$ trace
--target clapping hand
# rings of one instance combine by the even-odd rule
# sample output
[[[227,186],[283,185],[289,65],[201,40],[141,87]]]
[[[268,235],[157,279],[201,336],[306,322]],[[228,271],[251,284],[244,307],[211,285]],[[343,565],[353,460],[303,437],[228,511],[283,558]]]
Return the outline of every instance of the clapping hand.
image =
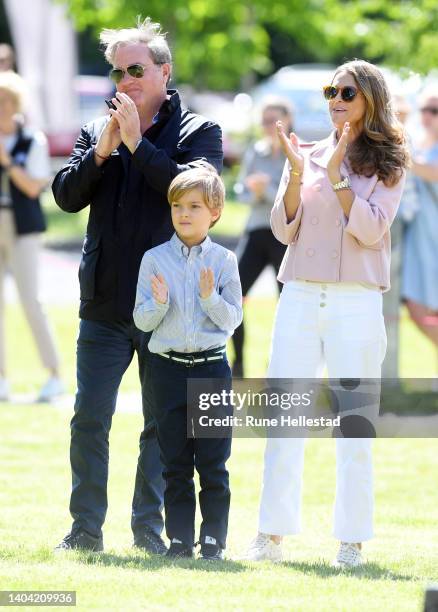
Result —
[[[151,284],[153,297],[155,301],[161,304],[167,303],[168,297],[168,288],[166,282],[164,278],[160,273],[156,275],[151,275]]]
[[[278,120],[276,125],[277,129],[277,133],[281,146],[283,152],[289,161],[290,164],[293,171],[302,174],[304,169],[304,158],[299,151],[299,144],[298,139],[295,133],[291,132],[289,138],[284,131],[282,122]]]
[[[349,121],[344,124],[343,130],[336,147],[327,165],[327,169],[329,176],[333,174],[335,183],[340,172],[340,168],[346,154],[349,136],[350,128]]]
[[[132,99],[125,93],[117,92],[116,96],[111,100],[116,107],[116,110],[110,109],[111,116],[117,120],[120,130],[121,139],[130,151],[133,153],[137,143],[141,137],[140,120],[136,105]]]
[[[212,268],[202,268],[200,275],[200,281],[199,285],[200,291],[200,296],[204,299],[209,297],[212,293],[214,289],[214,274]]]

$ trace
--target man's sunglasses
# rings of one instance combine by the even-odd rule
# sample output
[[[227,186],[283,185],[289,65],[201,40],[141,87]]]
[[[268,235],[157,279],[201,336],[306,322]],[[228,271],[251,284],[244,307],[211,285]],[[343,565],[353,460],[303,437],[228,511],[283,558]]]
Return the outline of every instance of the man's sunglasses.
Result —
[[[421,113],[426,113],[430,114],[434,116],[438,115],[438,107],[424,107],[420,109]]]
[[[326,100],[330,100],[335,99],[339,92],[341,93],[341,97],[344,102],[352,102],[358,94],[358,89],[352,86],[338,87],[330,85],[323,87],[323,93]]]
[[[132,64],[127,67],[126,71],[122,69],[118,68],[112,69],[109,74],[112,81],[116,84],[120,83],[124,77],[126,73],[135,78],[143,78],[146,68],[146,67],[140,64]]]

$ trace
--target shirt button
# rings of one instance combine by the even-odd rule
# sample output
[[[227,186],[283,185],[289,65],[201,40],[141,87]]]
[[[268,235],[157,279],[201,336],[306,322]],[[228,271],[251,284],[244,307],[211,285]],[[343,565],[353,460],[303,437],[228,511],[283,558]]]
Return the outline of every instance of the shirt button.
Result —
[[[315,254],[315,250],[311,248],[308,248],[306,252],[307,256],[311,257]]]
[[[314,216],[311,219],[311,224],[313,225],[317,225],[319,221],[318,217]]]
[[[339,254],[337,250],[333,250],[332,253],[332,258],[335,259],[339,256]]]
[[[315,186],[314,184],[314,190],[317,191],[321,191],[321,186],[320,184],[316,184]]]

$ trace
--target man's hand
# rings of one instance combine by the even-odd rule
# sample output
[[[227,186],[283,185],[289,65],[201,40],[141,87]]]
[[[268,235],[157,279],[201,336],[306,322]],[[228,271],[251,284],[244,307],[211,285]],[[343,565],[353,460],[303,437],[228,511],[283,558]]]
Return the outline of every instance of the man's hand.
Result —
[[[339,182],[341,180],[340,169],[342,162],[344,159],[346,154],[348,142],[350,127],[349,121],[344,124],[344,125],[342,134],[334,151],[327,165],[328,177],[332,184]]]
[[[258,198],[262,197],[265,193],[267,187],[271,180],[269,175],[265,173],[259,172],[247,176],[245,180],[245,184],[248,189]]]
[[[151,285],[152,289],[153,297],[155,301],[161,304],[167,303],[168,297],[168,288],[166,282],[164,278],[160,273],[156,275],[151,275]]]
[[[104,162],[104,158],[110,156],[113,150],[117,148],[122,143],[119,124],[115,118],[111,118],[105,127],[100,136],[95,148],[95,160],[97,165],[99,166]]]
[[[140,120],[136,106],[132,99],[126,94],[117,92],[116,97],[112,99],[112,101],[116,107],[116,110],[110,109],[110,113],[117,121],[120,127],[120,132],[122,141],[133,154],[138,141],[142,138],[140,127]]]
[[[200,290],[200,294],[201,298],[205,299],[209,297],[212,293],[214,289],[214,274],[212,268],[204,268],[201,269],[199,286]]]

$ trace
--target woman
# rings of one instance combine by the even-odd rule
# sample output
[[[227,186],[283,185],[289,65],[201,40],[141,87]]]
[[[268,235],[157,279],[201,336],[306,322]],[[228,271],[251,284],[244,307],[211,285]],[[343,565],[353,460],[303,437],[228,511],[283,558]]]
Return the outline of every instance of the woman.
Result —
[[[274,237],[270,228],[270,213],[282,174],[284,163],[284,155],[281,149],[281,144],[277,136],[276,125],[279,120],[285,123],[288,133],[292,128],[292,114],[288,102],[280,98],[273,98],[265,101],[262,107],[261,121],[264,137],[249,148],[243,160],[235,191],[239,199],[251,205],[251,210],[242,239],[238,246],[239,273],[241,280],[243,298],[247,295],[250,289],[267,265],[272,265],[277,275],[286,248]],[[235,356],[233,366],[233,376],[243,378],[244,322],[236,329],[232,338]]]
[[[49,371],[49,377],[39,395],[39,401],[47,401],[62,392],[63,387],[59,377],[59,359],[45,315],[38,300],[38,258],[40,247],[40,233],[45,230],[45,223],[39,201],[39,195],[50,179],[50,166],[45,136],[40,133],[32,133],[22,127],[19,116],[23,109],[23,80],[14,72],[2,72],[0,76],[0,292],[0,400],[6,400],[9,396],[9,386],[6,378],[3,289],[5,271],[9,268],[14,276],[20,298],[43,364]]]
[[[275,378],[315,378],[322,375],[322,365],[326,364],[330,379],[379,378],[386,347],[386,337],[382,312],[382,291],[389,289],[390,226],[395,216],[402,192],[408,155],[402,128],[391,109],[390,94],[383,76],[374,65],[359,60],[344,64],[336,70],[332,84],[323,89],[335,129],[328,139],[309,147],[300,146],[295,135],[285,136],[280,123],[277,131],[287,158],[283,176],[271,215],[271,225],[275,236],[288,247],[278,278],[284,283],[276,314],[268,376]],[[258,534],[245,557],[252,560],[281,560],[281,540],[284,535],[298,533],[300,526],[300,504],[304,449],[304,440],[299,438],[268,438],[267,442]],[[337,482],[334,515],[334,536],[341,542],[335,563],[340,568],[362,564],[361,543],[373,536],[372,516],[373,507],[371,438],[337,438]]]
[[[416,184],[419,203],[419,210],[408,226],[405,234],[402,289],[402,293],[412,318],[419,328],[434,344],[438,349],[438,245],[437,241],[438,231],[438,89],[428,89],[422,95],[420,101],[421,120],[424,130],[423,138],[414,149],[414,159],[412,165],[412,172],[416,177]]]

